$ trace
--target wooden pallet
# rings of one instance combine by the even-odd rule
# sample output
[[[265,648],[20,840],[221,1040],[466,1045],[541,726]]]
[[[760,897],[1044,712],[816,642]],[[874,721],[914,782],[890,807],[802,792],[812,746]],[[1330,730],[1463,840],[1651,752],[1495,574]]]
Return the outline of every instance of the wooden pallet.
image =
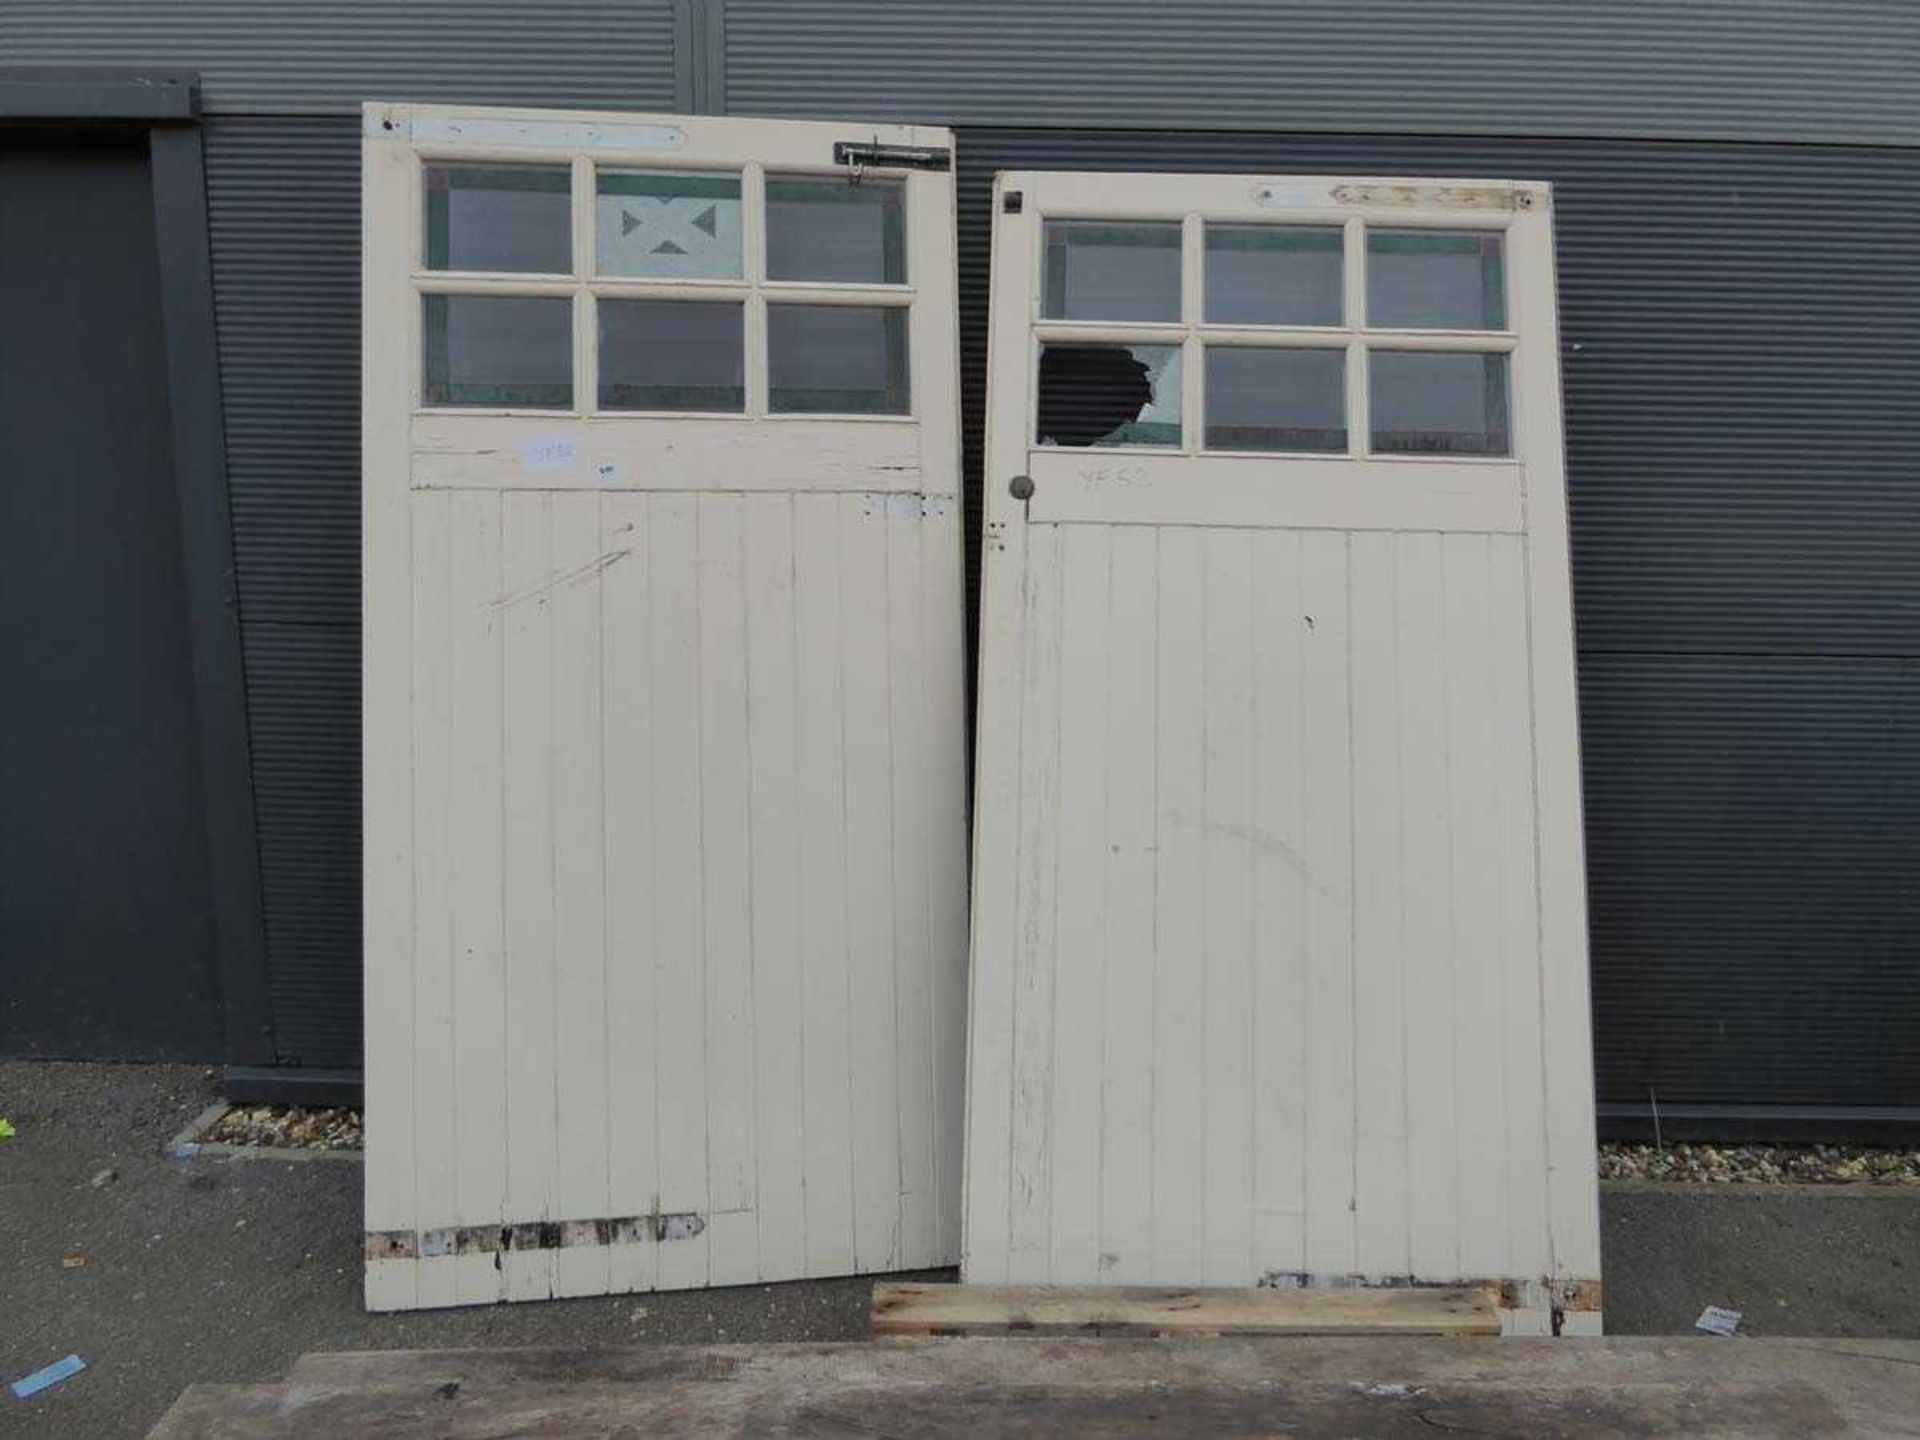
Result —
[[[1064,1335],[1190,1336],[1251,1335],[1499,1335],[1501,1327],[1494,1296],[1483,1288],[1303,1289],[1196,1289],[1073,1287],[1009,1287],[879,1282],[874,1285],[869,1319],[873,1336]]]

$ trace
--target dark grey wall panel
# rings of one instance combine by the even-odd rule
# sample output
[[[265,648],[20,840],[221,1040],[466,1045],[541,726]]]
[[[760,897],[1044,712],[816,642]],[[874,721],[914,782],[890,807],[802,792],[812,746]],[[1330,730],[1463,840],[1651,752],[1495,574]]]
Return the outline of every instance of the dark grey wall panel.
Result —
[[[1903,151],[1708,145],[969,129],[960,136],[963,387],[972,535],[977,527],[988,187],[995,167],[1472,173],[1551,179],[1557,188],[1602,1087],[1608,1099],[1920,1104],[1920,967],[1911,960],[1912,876],[1920,872],[1908,661],[1920,653],[1920,339],[1906,236],[1920,221],[1920,157]],[[217,120],[208,127],[209,187],[277,1036],[283,1057],[317,1065],[358,1063],[359,979],[357,136],[350,117]]]
[[[206,127],[209,218],[253,758],[274,1039],[279,1058],[310,1064],[358,1064],[360,1039],[359,468],[359,125],[355,116],[211,120]]]
[[[1580,4],[1542,4],[1535,0],[1181,0],[968,0],[726,0],[724,103],[731,113],[915,119],[963,124],[1673,137],[1900,144],[1920,143],[1920,8],[1876,0],[1603,0]]]
[[[209,218],[239,580],[244,622],[357,626],[359,611],[359,125],[349,117],[214,120],[205,125]]]
[[[0,60],[15,65],[176,66],[200,71],[206,114],[341,113],[371,99],[669,110],[674,102],[674,0],[212,0],[8,0],[0,9]]]
[[[1587,655],[1580,662],[1597,1037],[1604,1101],[1920,1103],[1920,961],[1914,941],[1920,914],[1920,679],[1913,660]]]
[[[263,896],[268,946],[269,994],[277,1059],[288,1064],[359,1066],[361,1053],[360,638],[358,626],[311,626],[251,623],[244,628]]]
[[[1920,305],[1914,305],[1910,229],[1920,222],[1920,153],[1702,144],[963,130],[959,142],[962,379],[969,546],[977,545],[990,185],[995,170],[1022,168],[1472,175],[1551,180],[1556,196],[1600,1084],[1604,1100],[1859,1104],[1920,1104],[1920,959],[1912,938],[1920,860],[1920,751],[1910,673],[1920,650]]]

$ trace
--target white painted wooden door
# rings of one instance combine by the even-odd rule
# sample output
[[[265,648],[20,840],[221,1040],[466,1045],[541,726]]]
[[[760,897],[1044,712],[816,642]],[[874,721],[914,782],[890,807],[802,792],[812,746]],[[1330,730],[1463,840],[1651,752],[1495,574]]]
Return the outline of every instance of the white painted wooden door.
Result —
[[[370,105],[365,112],[365,742],[367,1305],[385,1309],[782,1279],[947,1264],[957,1255],[965,884],[955,280],[949,134],[896,127]],[[858,172],[835,156],[847,140],[864,146]]]
[[[1538,184],[1230,176],[1004,174],[995,200],[964,1266],[969,1282],[1219,1284],[1482,1279],[1565,1285],[1599,1278],[1580,811],[1549,188]],[[1591,1309],[1595,1287],[1557,1293]]]

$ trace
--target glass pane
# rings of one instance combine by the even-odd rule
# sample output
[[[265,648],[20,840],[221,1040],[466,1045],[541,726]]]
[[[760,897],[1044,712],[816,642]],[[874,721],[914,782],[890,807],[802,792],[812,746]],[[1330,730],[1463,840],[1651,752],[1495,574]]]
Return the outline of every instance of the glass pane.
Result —
[[[744,307],[736,302],[599,300],[598,305],[599,349],[598,401],[601,409],[741,412],[745,401]]]
[[[604,275],[679,278],[739,279],[743,274],[741,182],[737,174],[600,170],[596,182],[595,236],[597,272]]]
[[[1343,322],[1344,235],[1340,227],[1297,227],[1250,225],[1209,225],[1206,229],[1205,282],[1205,319],[1214,323],[1336,326]]]
[[[1508,390],[1509,357],[1505,354],[1374,351],[1370,357],[1372,450],[1383,453],[1426,454],[1507,455],[1511,449]]]
[[[1039,364],[1037,443],[1073,447],[1133,445],[1178,446],[1181,442],[1182,348],[1176,345],[1048,345],[1043,347]]]
[[[1177,321],[1181,318],[1181,226],[1161,223],[1069,221],[1045,224],[1045,262],[1042,315],[1047,318],[1098,320]]]
[[[570,171],[564,167],[509,165],[429,165],[424,168],[426,268],[444,270],[570,274],[573,270],[570,216]]]
[[[461,295],[430,295],[423,297],[423,402],[429,405],[465,405],[570,408],[572,403],[572,300],[567,298],[534,298]]]
[[[896,307],[774,304],[767,307],[769,409],[785,413],[906,414],[909,410],[907,309]]]
[[[856,185],[843,180],[768,179],[766,183],[767,275],[771,280],[901,284],[907,280],[903,182],[896,180],[864,180]]]
[[[1210,347],[1206,350],[1205,445],[1211,449],[1274,451],[1344,452],[1347,448],[1344,402],[1345,351],[1340,349],[1265,349]]]
[[[1373,327],[1499,330],[1507,326],[1502,234],[1498,232],[1453,232],[1434,230],[1367,230],[1367,323]]]

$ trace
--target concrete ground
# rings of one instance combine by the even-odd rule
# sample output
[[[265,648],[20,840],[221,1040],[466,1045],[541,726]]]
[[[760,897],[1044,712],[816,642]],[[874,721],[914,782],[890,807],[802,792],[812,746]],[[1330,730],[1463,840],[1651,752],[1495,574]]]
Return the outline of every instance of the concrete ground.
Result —
[[[0,1145],[0,1380],[11,1381],[72,1352],[85,1358],[87,1371],[25,1402],[0,1392],[0,1435],[143,1436],[188,1383],[279,1380],[306,1351],[490,1346],[597,1347],[653,1342],[815,1341],[864,1338],[869,1282],[840,1280],[394,1316],[369,1316],[360,1309],[360,1169],[352,1161],[167,1160],[162,1147],[215,1096],[215,1075],[197,1067],[0,1064],[0,1111],[19,1133]],[[1602,1205],[1608,1329],[1615,1334],[1684,1334],[1706,1303],[1742,1310],[1753,1335],[1920,1336],[1920,1190],[1715,1189],[1627,1185],[1607,1187]],[[63,1267],[65,1255],[85,1255],[84,1266]]]

